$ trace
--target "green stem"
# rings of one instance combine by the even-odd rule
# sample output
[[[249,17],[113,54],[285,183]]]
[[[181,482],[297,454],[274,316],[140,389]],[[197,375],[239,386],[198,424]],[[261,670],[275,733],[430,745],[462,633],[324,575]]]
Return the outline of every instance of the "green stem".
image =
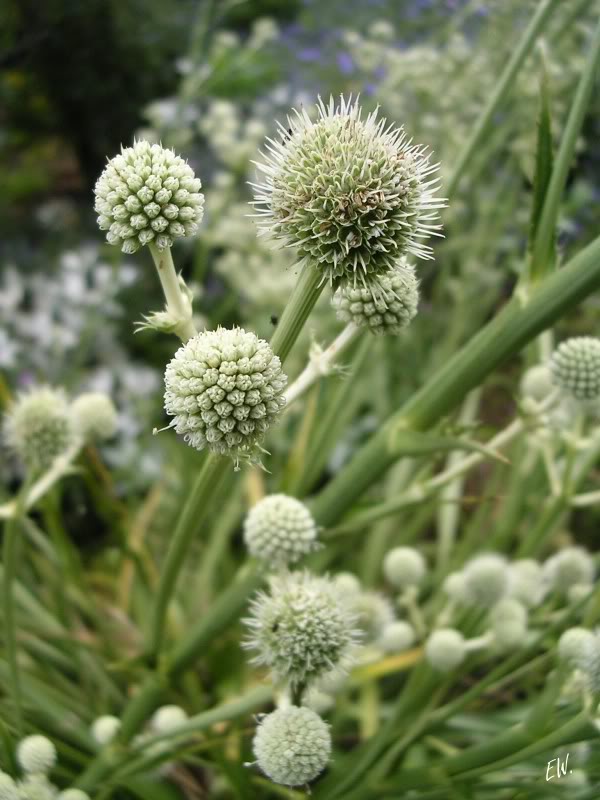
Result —
[[[155,604],[153,609],[149,643],[149,656],[156,658],[161,648],[168,606],[176,586],[177,580],[187,553],[194,537],[198,532],[205,518],[210,501],[220,481],[224,477],[226,470],[231,464],[230,460],[209,452],[199,473],[180,515],[173,535],[170,541],[164,566],[161,573]]]
[[[549,276],[525,304],[519,297],[513,297],[506,307],[441,368],[400,410],[391,416],[326,487],[316,500],[313,510],[319,524],[328,526],[340,518],[353,501],[381,476],[389,465],[403,454],[401,447],[395,446],[396,435],[406,430],[421,431],[428,429],[453,410],[469,391],[482,383],[493,370],[593,291],[600,287],[600,236],[586,247],[563,268]]]
[[[184,295],[173,262],[171,248],[160,250],[152,242],[148,246],[158,274],[166,301],[167,310],[178,321],[175,332],[184,343],[197,334],[197,332],[192,320],[192,312],[190,302]]]
[[[14,516],[8,520],[5,526],[3,546],[3,562],[4,578],[2,582],[3,598],[5,644],[9,671],[11,692],[16,710],[17,728],[22,732],[23,721],[22,712],[22,701],[17,654],[17,647],[13,585],[16,576],[17,562],[17,548],[19,525],[19,503]]]
[[[472,157],[483,141],[493,125],[495,114],[514,84],[515,79],[525,60],[531,51],[536,39],[544,27],[547,21],[559,3],[559,0],[546,0],[539,5],[512,56],[499,79],[495,90],[481,114],[469,138],[458,156],[455,166],[447,182],[447,195],[452,196]]]
[[[281,316],[270,342],[273,351],[284,362],[322,291],[324,287],[323,277],[316,266],[309,262],[305,264]]]

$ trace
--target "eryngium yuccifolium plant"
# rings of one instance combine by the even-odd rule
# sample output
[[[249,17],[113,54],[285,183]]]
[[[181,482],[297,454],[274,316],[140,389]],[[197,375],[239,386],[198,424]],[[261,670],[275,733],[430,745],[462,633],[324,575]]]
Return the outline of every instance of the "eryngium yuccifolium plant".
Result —
[[[306,707],[291,706],[278,709],[265,716],[260,723],[253,741],[253,750],[259,769],[274,782],[288,786],[300,786],[310,783],[325,769],[329,761],[331,752],[331,739],[329,727],[316,712]]]
[[[393,271],[402,255],[409,254],[424,258],[431,258],[431,249],[422,241],[438,231],[437,210],[445,204],[436,195],[439,181],[431,176],[436,170],[423,146],[411,144],[403,129],[389,125],[374,112],[363,118],[358,101],[342,97],[337,105],[332,97],[327,104],[320,100],[317,106],[317,119],[313,122],[305,110],[294,111],[286,126],[279,125],[279,138],[269,139],[263,163],[257,165],[264,175],[264,183],[256,185],[255,206],[262,217],[258,231],[297,249],[301,263],[310,262],[320,269],[324,279],[331,283],[340,278],[366,284],[371,278]]]
[[[413,267],[406,263],[387,274],[371,279],[366,286],[347,281],[341,284],[334,296],[333,303],[336,308],[338,318],[345,322],[352,322],[357,326],[366,328],[375,335],[398,335],[416,316],[419,298],[418,281]]]
[[[301,502],[294,498],[284,494],[273,494],[263,498],[250,509],[244,521],[244,540],[250,554],[261,560],[278,565],[294,563],[317,547],[317,526],[308,508]]]
[[[600,395],[600,339],[594,337],[584,336],[569,339],[563,342],[553,353],[550,360],[550,367],[554,383],[558,388],[580,401],[588,401],[597,399]]]
[[[79,432],[85,440],[94,441],[109,439],[116,433],[118,422],[117,412],[111,398],[102,392],[90,392],[82,394],[75,399],[71,405],[71,409]]]
[[[5,417],[3,425],[4,433],[4,440],[31,473],[38,474],[49,468],[53,461],[75,443],[77,437],[72,414],[65,393],[61,390],[48,387],[41,387],[19,395]]]
[[[160,250],[170,247],[175,239],[195,235],[203,215],[204,195],[200,192],[201,182],[188,164],[171,150],[142,140],[122,149],[121,153],[110,160],[95,185],[95,209],[98,214],[98,226],[107,231],[106,238],[111,245],[119,245],[124,252],[130,254],[152,242]]]
[[[282,370],[280,361],[267,342],[240,328],[227,329],[220,327],[213,331],[202,331],[181,347],[166,367],[164,400],[166,413],[175,418],[170,423],[189,445],[199,450],[206,448],[215,453],[230,456],[235,460],[256,460],[262,439],[269,427],[277,418],[285,403],[283,394],[288,379]]]
[[[256,652],[253,663],[269,667],[277,681],[294,687],[305,687],[311,682],[337,668],[342,668],[348,663],[351,650],[359,636],[353,615],[342,601],[333,583],[327,578],[314,576],[305,571],[271,577],[269,594],[260,593],[251,605],[251,617],[245,621],[251,633],[244,646]]]

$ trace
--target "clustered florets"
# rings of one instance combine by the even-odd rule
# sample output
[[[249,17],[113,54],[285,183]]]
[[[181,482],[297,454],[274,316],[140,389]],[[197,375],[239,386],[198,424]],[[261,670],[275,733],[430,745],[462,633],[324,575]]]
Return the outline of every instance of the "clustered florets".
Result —
[[[280,362],[267,342],[240,328],[226,329],[220,327],[215,331],[205,331],[198,334],[181,347],[167,366],[165,374],[165,411],[173,418],[171,425],[190,445],[199,450],[206,448],[218,454],[232,456],[235,461],[253,459],[268,428],[276,419],[285,404],[283,394],[287,381]]]
[[[280,708],[265,716],[258,727],[253,743],[253,751],[259,767],[272,781],[288,786],[301,786],[314,780],[327,766],[331,752],[331,739],[329,727],[314,711],[306,707],[291,706],[286,708]]]
[[[554,383],[558,388],[580,401],[587,401],[596,400],[600,395],[600,339],[593,337],[584,336],[571,338],[565,341],[554,351],[550,360],[550,367]]]
[[[170,247],[175,239],[195,235],[203,215],[204,196],[200,191],[201,183],[189,165],[172,151],[161,146],[144,141],[136,141],[132,147],[122,148],[121,154],[111,159],[96,183],[95,190],[95,209],[98,214],[98,226],[107,232],[106,237],[109,244],[120,245],[123,252],[130,254],[138,250],[141,246],[152,243],[160,250]]]
[[[274,494],[265,497],[249,510],[244,523],[244,540],[251,555],[265,562],[277,565],[292,564],[315,549],[317,545],[317,526],[308,508],[298,500],[285,494]]]
[[[373,335],[398,335],[416,316],[419,298],[418,280],[413,267],[405,263],[392,271],[371,280],[368,286],[343,282],[334,296],[333,301],[339,319],[345,322],[351,322],[357,326],[367,328]]]
[[[327,105],[319,100],[317,121],[313,122],[305,110],[295,111],[286,126],[280,125],[281,138],[268,140],[266,160],[258,166],[265,176],[264,183],[256,186],[255,204],[262,218],[258,231],[297,249],[300,261],[315,264],[326,280],[332,283],[340,278],[365,285],[371,278],[389,273],[397,267],[400,257],[408,253],[428,259],[431,250],[422,240],[437,232],[437,211],[444,203],[435,196],[438,180],[430,177],[435,170],[422,146],[411,144],[403,130],[389,125],[374,112],[362,118],[359,103],[342,97],[337,105],[332,97]]]

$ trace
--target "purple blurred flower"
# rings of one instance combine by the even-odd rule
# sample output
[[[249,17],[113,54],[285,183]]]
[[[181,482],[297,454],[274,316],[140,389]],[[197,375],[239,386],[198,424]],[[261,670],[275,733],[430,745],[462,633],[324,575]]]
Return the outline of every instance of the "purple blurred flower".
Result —
[[[343,75],[347,75],[351,74],[354,70],[354,63],[350,54],[346,52],[339,52],[336,58],[338,66],[340,70]]]
[[[298,57],[301,61],[308,62],[312,62],[319,61],[321,57],[321,52],[319,48],[313,47],[307,47],[298,51]]]

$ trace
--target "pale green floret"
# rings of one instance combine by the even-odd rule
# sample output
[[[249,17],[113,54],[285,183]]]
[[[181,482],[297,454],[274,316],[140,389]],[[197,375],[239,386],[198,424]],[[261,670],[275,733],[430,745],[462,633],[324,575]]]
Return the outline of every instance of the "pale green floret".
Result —
[[[415,632],[411,624],[405,621],[402,620],[398,621],[394,621],[386,625],[383,630],[378,643],[383,650],[388,653],[399,653],[409,649],[414,644],[416,637]]]
[[[466,653],[465,642],[464,638],[460,632],[454,629],[447,628],[434,631],[430,636],[425,645],[425,657],[430,666],[440,672],[449,672],[459,665],[464,659]]]
[[[0,771],[0,800],[19,800],[17,785],[11,776],[6,773]]]
[[[71,788],[63,791],[59,794],[57,800],[90,800],[89,795],[85,792],[79,789],[75,788]]]
[[[465,565],[463,572],[464,580],[464,600],[467,604],[484,608],[490,608],[504,596],[509,587],[509,568],[505,559],[497,554],[490,553],[475,557]]]
[[[317,546],[317,526],[308,508],[300,501],[284,494],[273,494],[263,498],[250,509],[244,521],[244,541],[251,555],[268,563],[278,565],[295,563],[305,555],[315,550]]]
[[[343,667],[350,657],[350,652],[358,637],[354,617],[329,579],[314,576],[307,572],[296,572],[271,577],[270,594],[260,593],[251,605],[251,617],[245,621],[250,631],[250,637],[244,646],[257,652],[253,663],[263,664],[270,668],[276,680],[294,687],[304,687],[337,667]]]
[[[19,395],[5,417],[3,427],[5,441],[32,474],[38,474],[48,469],[56,458],[66,452],[76,441],[76,432],[65,392],[47,387],[41,387]]]
[[[25,773],[46,774],[55,766],[56,760],[56,750],[54,744],[47,738],[41,735],[33,735],[25,738],[19,742],[17,749],[17,761]]]
[[[398,547],[389,551],[386,555],[383,564],[383,569],[385,577],[395,588],[404,589],[410,586],[416,586],[421,583],[426,573],[426,564],[424,559],[420,552],[413,548],[407,547]]]
[[[167,366],[165,374],[165,411],[173,418],[171,425],[189,445],[199,450],[208,449],[218,454],[231,456],[234,460],[256,460],[262,439],[270,426],[278,417],[285,404],[283,394],[287,381],[280,362],[267,342],[240,328],[227,329],[219,327],[216,331],[205,331],[196,335],[180,348]]]
[[[348,281],[341,284],[333,298],[333,304],[337,311],[337,316],[342,321],[366,328],[374,335],[398,335],[408,326],[417,313],[419,298],[418,281],[413,267],[406,264],[387,274],[370,279],[367,286]]]
[[[111,715],[103,715],[95,720],[92,724],[91,729],[92,736],[99,745],[104,745],[111,741],[117,734],[120,728],[121,724],[120,720],[116,717]]]
[[[574,585],[585,584],[589,585],[594,581],[595,570],[593,559],[585,549],[580,547],[567,547],[546,560],[543,567],[545,579],[552,589],[564,594]]]
[[[176,705],[167,705],[159,708],[154,714],[151,721],[151,727],[158,733],[166,733],[178,727],[187,721],[188,716],[182,708]]]
[[[543,570],[540,564],[536,561],[532,559],[523,559],[512,562],[510,566],[510,575],[509,592],[510,596],[521,602],[528,608],[533,608],[539,605],[544,597],[546,589],[543,579]]]
[[[382,635],[385,628],[394,621],[394,612],[392,604],[383,594],[375,591],[360,591],[359,593],[347,596],[344,600],[355,618],[357,627],[362,633],[361,643],[366,644],[377,642]]]
[[[373,277],[388,273],[395,269],[400,257],[408,253],[425,258],[431,258],[431,249],[422,241],[438,231],[438,209],[445,204],[436,197],[437,179],[431,177],[436,170],[422,146],[411,144],[403,130],[389,126],[373,112],[363,118],[358,102],[341,98],[337,106],[332,97],[328,104],[317,103],[318,119],[313,123],[305,110],[295,111],[285,126],[280,125],[280,138],[268,140],[268,152],[258,167],[264,175],[264,183],[255,186],[255,205],[262,216],[258,231],[297,249],[300,261],[315,264],[329,283],[341,278],[366,284]]]
[[[552,372],[548,366],[541,364],[532,367],[527,370],[522,377],[520,387],[522,395],[539,403],[545,401],[551,394],[554,388]]]
[[[550,367],[554,384],[563,391],[580,401],[588,401],[597,399],[600,395],[600,339],[585,336],[572,338],[565,341],[554,351],[550,360]]]
[[[511,598],[505,598],[495,605],[490,614],[491,631],[495,645],[502,650],[508,650],[524,645],[527,634],[527,612],[524,606],[516,600]]]
[[[92,392],[82,394],[75,399],[71,405],[71,409],[79,432],[84,439],[90,441],[99,441],[109,439],[116,433],[118,422],[117,411],[110,397],[102,392]]]
[[[291,706],[276,710],[264,717],[259,726],[253,741],[253,750],[258,766],[265,775],[275,782],[288,786],[300,786],[310,783],[328,766],[331,753],[331,739],[329,727],[314,711],[306,707]]]
[[[336,588],[340,593],[350,595],[358,593],[361,591],[361,584],[358,578],[353,574],[349,572],[341,572],[332,577],[332,581]]]
[[[160,250],[170,247],[175,239],[195,235],[203,215],[204,196],[200,191],[201,183],[189,165],[172,151],[161,146],[144,141],[137,141],[132,147],[122,148],[121,154],[111,159],[96,183],[95,190],[95,210],[99,215],[97,221],[101,230],[107,231],[106,238],[110,244],[120,246],[124,253],[132,254],[143,245],[152,243]]]
[[[585,628],[577,627],[565,630],[561,635],[558,644],[558,650],[559,658],[564,662],[572,666],[577,666],[587,646],[593,644],[594,634]]]

